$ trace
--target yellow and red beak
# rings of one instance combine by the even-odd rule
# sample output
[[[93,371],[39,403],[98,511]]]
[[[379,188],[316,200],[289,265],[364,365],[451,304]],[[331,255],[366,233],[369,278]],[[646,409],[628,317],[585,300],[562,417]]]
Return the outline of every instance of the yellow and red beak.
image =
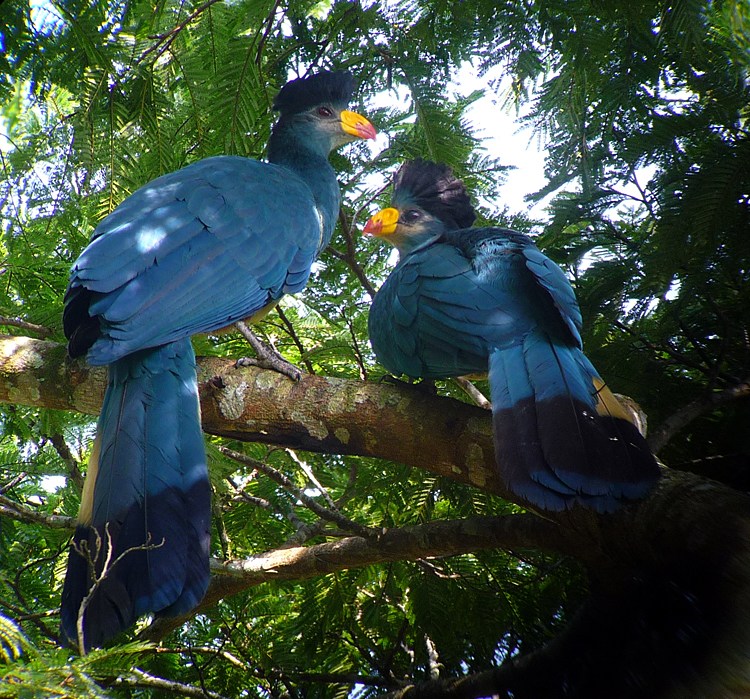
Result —
[[[370,218],[365,227],[363,233],[378,236],[389,235],[394,233],[398,225],[399,213],[397,209],[393,208],[387,208],[380,211]]]
[[[355,112],[347,110],[343,110],[340,114],[342,128],[345,132],[358,138],[367,139],[375,139],[377,134],[376,130],[373,126],[366,118]]]

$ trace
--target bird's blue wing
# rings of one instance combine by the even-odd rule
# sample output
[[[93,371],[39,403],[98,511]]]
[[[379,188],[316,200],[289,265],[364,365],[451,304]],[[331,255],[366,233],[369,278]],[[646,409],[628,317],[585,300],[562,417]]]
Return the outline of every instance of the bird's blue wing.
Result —
[[[443,378],[487,371],[489,347],[513,341],[520,331],[518,324],[521,314],[515,312],[506,292],[478,274],[471,260],[455,246],[437,242],[422,248],[405,257],[394,270],[376,296],[370,312],[369,331],[373,347],[381,363],[391,372],[425,378]]]
[[[580,348],[582,344],[580,333],[582,328],[582,319],[575,293],[568,279],[558,265],[551,260],[533,245],[524,245],[521,250],[526,262],[526,267],[532,274],[539,285],[549,293],[556,308]]]
[[[87,353],[90,364],[106,364],[139,349],[156,346],[196,333],[215,330],[252,315],[287,293],[295,293],[305,286],[322,238],[321,219],[309,188],[291,170],[241,157],[220,156],[209,158],[153,181],[130,196],[98,226],[90,243],[73,267],[68,298],[85,291],[90,315],[99,315],[101,336]]]

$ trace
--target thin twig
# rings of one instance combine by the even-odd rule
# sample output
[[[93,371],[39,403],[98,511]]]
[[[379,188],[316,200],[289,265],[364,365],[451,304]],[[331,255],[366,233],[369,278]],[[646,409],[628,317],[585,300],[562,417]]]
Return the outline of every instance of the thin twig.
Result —
[[[214,488],[214,495],[212,509],[212,513],[217,530],[223,558],[228,560],[231,556],[231,541],[224,521],[221,503],[221,499],[218,492]]]
[[[295,330],[293,325],[279,305],[276,310],[292,340],[300,353],[301,359],[305,365],[309,373],[314,375],[315,371],[311,361],[306,356],[306,351]]]
[[[96,563],[102,552],[102,538],[97,529],[93,527],[93,532],[96,537],[93,556],[86,539],[73,544],[76,552],[87,560],[93,578],[93,582],[86,595],[81,602],[78,609],[76,627],[78,648],[82,656],[87,655],[88,651],[85,642],[85,617],[86,611],[91,601],[113,568],[128,555],[135,551],[149,551],[162,547],[165,543],[164,537],[159,544],[151,544],[151,533],[147,535],[145,544],[128,548],[115,558],[114,553],[114,540],[110,532],[110,522],[106,522],[104,529],[106,548],[106,553],[100,574],[96,574]]]
[[[130,672],[133,676],[123,675],[116,678],[112,683],[114,686],[123,685],[134,687],[157,689],[173,694],[201,699],[226,699],[223,695],[207,689],[193,686],[154,676],[137,668],[133,668]]]
[[[301,460],[291,448],[286,448],[285,450],[289,455],[300,467],[322,495],[325,500],[331,509],[338,510],[335,503],[326,489],[318,480],[309,464]]]
[[[290,492],[309,509],[320,517],[333,522],[345,529],[353,532],[364,538],[372,539],[379,537],[380,532],[348,519],[339,512],[325,508],[320,505],[298,488],[282,473],[262,462],[222,446],[218,446],[220,451],[231,459],[252,467],[263,473]]]
[[[235,492],[233,500],[247,503],[272,512],[290,521],[297,533],[301,532],[303,537],[308,537],[309,527],[296,513],[292,505],[287,510],[263,498],[249,495],[236,485],[231,477],[227,476],[226,479]]]
[[[260,68],[262,53],[264,46],[267,41],[273,26],[273,22],[281,0],[276,0],[264,23],[265,28],[259,42],[256,54],[255,61],[256,66]]]
[[[4,485],[0,486],[0,495],[1,495],[11,490],[25,479],[28,474],[25,471],[20,473],[10,481]]]
[[[199,15],[211,6],[221,0],[209,0],[198,8],[182,22],[169,31],[163,34],[150,37],[158,40],[155,44],[144,52],[141,56],[138,62],[142,63],[147,56],[155,50],[159,49],[157,54],[153,61],[158,60],[165,51],[169,49],[179,33],[193,20]],[[161,44],[165,45],[159,50]]]
[[[368,374],[363,355],[351,320],[347,317],[345,309],[342,309],[342,315],[349,331],[352,342],[352,346],[359,371],[359,377],[362,381],[366,381],[368,378]]]
[[[374,298],[376,291],[356,259],[354,242],[352,232],[342,208],[339,212],[339,218],[345,238],[347,249],[347,253],[342,253],[338,251],[334,253],[336,257],[346,262],[360,281],[372,299]],[[330,245],[328,249],[332,249]]]
[[[669,346],[657,345],[652,342],[642,335],[628,327],[627,325],[615,319],[614,324],[621,329],[642,343],[649,349],[655,352],[663,352],[667,354],[671,357],[678,363],[697,370],[703,373],[710,378],[714,376],[714,371],[713,369],[693,360]],[[720,371],[717,375],[727,381],[734,383],[739,383],[738,378]]]

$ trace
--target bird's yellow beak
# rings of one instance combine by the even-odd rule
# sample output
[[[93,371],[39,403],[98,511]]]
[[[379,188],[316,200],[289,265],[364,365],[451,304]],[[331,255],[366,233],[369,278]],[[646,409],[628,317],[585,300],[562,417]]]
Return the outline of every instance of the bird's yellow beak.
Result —
[[[389,235],[394,233],[397,227],[399,216],[398,210],[394,208],[387,208],[380,211],[369,219],[364,229],[363,233],[378,236]]]
[[[347,110],[343,110],[340,114],[342,128],[345,132],[358,138],[367,139],[375,139],[377,134],[376,130],[373,126],[366,118],[355,112]]]

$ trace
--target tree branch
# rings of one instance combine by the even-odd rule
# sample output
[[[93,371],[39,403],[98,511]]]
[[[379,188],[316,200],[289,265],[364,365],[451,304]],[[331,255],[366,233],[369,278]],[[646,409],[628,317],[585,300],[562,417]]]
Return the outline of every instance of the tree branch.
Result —
[[[447,397],[428,396],[410,386],[303,375],[297,383],[276,372],[253,367],[236,368],[233,360],[214,357],[198,358],[203,430],[210,434],[243,441],[254,441],[322,453],[370,456],[418,467],[511,498],[500,479],[495,462],[490,412]],[[0,336],[0,402],[73,411],[94,415],[99,413],[107,382],[107,367],[88,367],[83,361],[67,359],[64,345],[22,337]]]
[[[342,253],[336,250],[329,245],[328,249],[339,259],[343,260],[352,270],[360,281],[372,299],[376,292],[356,258],[356,248],[354,244],[353,233],[342,208],[339,213],[339,221],[343,230],[347,249],[347,253]]]
[[[180,696],[194,697],[197,699],[226,699],[224,696],[212,691],[157,677],[143,671],[137,668],[133,668],[130,675],[119,676],[112,682],[113,686],[124,686],[156,689]]]
[[[301,359],[305,366],[309,374],[315,374],[315,371],[311,361],[306,356],[306,351],[291,322],[283,311],[280,305],[277,305],[275,309],[290,337],[300,353]]]
[[[744,382],[716,392],[712,392],[689,403],[663,421],[652,433],[647,440],[650,447],[654,453],[658,453],[672,438],[676,433],[702,414],[714,410],[723,405],[736,399],[750,395],[750,383]]]
[[[217,447],[226,457],[260,471],[290,492],[309,509],[323,519],[336,523],[344,529],[355,533],[366,538],[375,538],[379,537],[379,532],[349,519],[337,511],[328,509],[320,505],[312,498],[308,496],[300,489],[295,486],[284,474],[265,463],[234,451],[221,445]]]
[[[223,562],[213,559],[211,565],[213,575],[206,596],[190,616],[213,606],[219,600],[267,582],[280,582],[306,579],[343,570],[402,560],[413,560],[433,556],[449,556],[496,548],[545,548],[570,553],[571,549],[563,531],[554,523],[531,514],[520,514],[495,517],[476,517],[453,521],[438,521],[396,529],[385,530],[377,539],[352,537],[307,547],[280,549],[246,559]],[[142,640],[159,641],[191,617],[158,619],[141,633]]]
[[[15,319],[3,316],[0,316],[0,325],[12,327],[16,327],[23,330],[35,333],[44,338],[50,337],[54,331],[43,326],[27,322],[19,319]]]
[[[4,496],[0,495],[0,514],[14,520],[23,522],[40,524],[55,529],[66,529],[73,530],[76,526],[76,518],[59,515],[50,515],[37,512]]]
[[[47,438],[67,467],[69,475],[76,489],[80,495],[83,489],[84,483],[84,478],[80,470],[78,462],[73,455],[68,446],[62,434],[58,433],[47,435]]]
[[[171,45],[175,40],[180,32],[192,21],[219,0],[209,0],[199,7],[183,21],[164,34],[154,36],[148,38],[157,39],[156,43],[144,52],[138,60],[138,64],[143,63],[144,59],[151,53],[158,50],[156,55],[154,61],[158,60],[161,56]]]
[[[454,377],[453,380],[474,402],[478,406],[488,410],[492,410],[492,404],[469,379],[462,377]]]

